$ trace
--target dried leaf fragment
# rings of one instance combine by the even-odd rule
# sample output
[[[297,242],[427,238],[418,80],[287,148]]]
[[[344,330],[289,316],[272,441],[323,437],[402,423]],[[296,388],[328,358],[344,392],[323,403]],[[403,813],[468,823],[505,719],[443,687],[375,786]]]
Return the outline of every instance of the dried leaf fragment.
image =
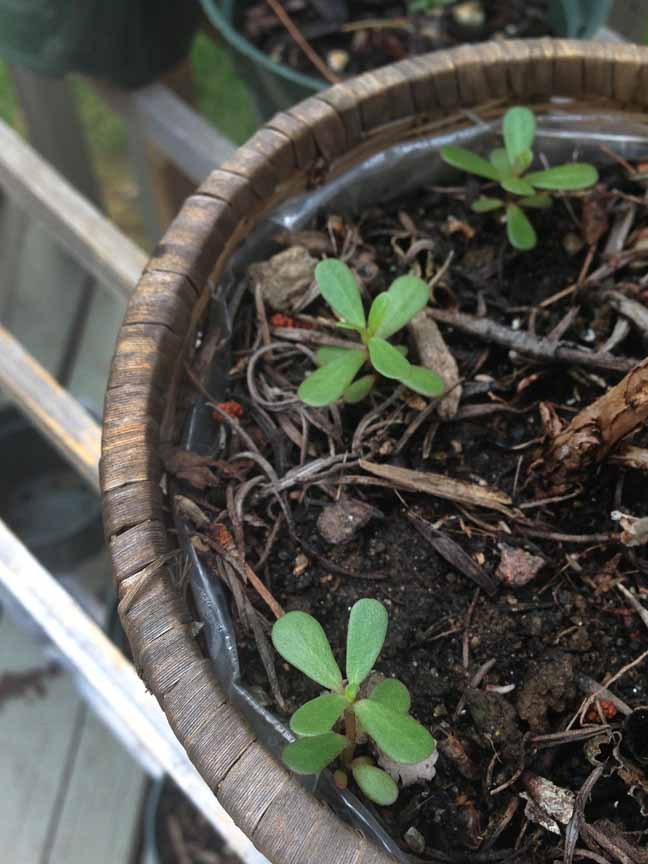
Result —
[[[510,506],[513,502],[507,494],[499,490],[467,482],[431,472],[422,472],[360,459],[359,465],[362,469],[393,484],[399,488],[423,493],[469,506],[476,506],[495,510],[511,516]]]
[[[573,792],[558,786],[545,778],[527,771],[521,776],[527,791],[520,793],[520,797],[527,801],[525,812],[526,817],[552,833],[560,835],[559,824],[564,825],[568,824],[573,815],[575,802],[575,796]]]
[[[260,284],[262,299],[274,310],[280,312],[291,311],[298,306],[303,294],[307,291],[313,281],[317,260],[302,246],[292,246],[267,260],[250,265],[248,272],[252,281]]]
[[[437,414],[444,419],[450,419],[456,415],[462,395],[458,365],[454,357],[448,348],[437,324],[422,311],[417,314],[409,324],[409,329],[415,344],[421,365],[431,370],[441,377],[445,384],[446,394],[439,401]]]

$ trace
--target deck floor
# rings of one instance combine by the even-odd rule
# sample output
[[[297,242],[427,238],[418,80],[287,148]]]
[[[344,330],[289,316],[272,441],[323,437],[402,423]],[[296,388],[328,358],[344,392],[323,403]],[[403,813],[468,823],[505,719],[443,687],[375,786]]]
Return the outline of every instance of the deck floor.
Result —
[[[58,665],[36,635],[20,628],[6,611],[0,622],[0,790],[0,841],[4,864],[134,864],[138,848],[142,804],[146,780],[140,768],[79,697],[72,676]]]
[[[0,598],[0,854],[1,864],[135,864],[139,859],[142,803],[148,782],[140,767],[80,698],[72,675],[58,667],[49,650],[25,619]],[[45,367],[57,374],[79,297],[82,276],[74,262],[58,248],[47,232],[35,222],[24,225],[15,210],[0,199],[0,239],[4,252],[0,257],[0,318]],[[96,290],[68,387],[95,415],[100,416],[108,369],[124,306],[105,291]],[[100,553],[73,573],[61,575],[63,583],[83,592],[86,607],[104,616],[112,595],[110,569],[105,553]]]

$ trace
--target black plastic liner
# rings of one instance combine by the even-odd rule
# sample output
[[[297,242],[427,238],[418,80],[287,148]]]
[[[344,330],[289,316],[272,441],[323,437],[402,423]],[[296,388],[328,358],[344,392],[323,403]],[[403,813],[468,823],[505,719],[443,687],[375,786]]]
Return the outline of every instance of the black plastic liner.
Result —
[[[207,388],[218,402],[227,398],[227,371],[230,367],[228,342],[236,312],[246,288],[245,273],[250,263],[266,259],[280,249],[272,239],[280,229],[296,231],[306,227],[318,213],[328,210],[352,214],[373,203],[390,201],[425,183],[439,183],[459,174],[451,172],[437,153],[446,144],[458,144],[486,153],[500,143],[500,119],[483,123],[473,112],[466,112],[466,128],[451,133],[433,134],[390,147],[318,189],[287,202],[261,224],[235,254],[211,301],[209,326],[221,329],[224,347],[214,359]],[[255,700],[242,679],[228,592],[215,575],[206,570],[189,541],[187,526],[175,515],[180,542],[191,563],[190,583],[207,647],[217,677],[238,710],[242,711],[260,741],[278,758],[285,744],[295,738],[286,725]],[[569,102],[557,101],[552,112],[539,118],[535,149],[552,163],[575,159],[601,163],[611,161],[601,144],[630,160],[648,157],[648,125],[640,115],[616,114],[595,115],[570,113]],[[336,789],[328,770],[319,775],[300,779],[304,785],[332,806],[344,818],[403,863],[411,859],[388,834],[374,809],[349,792]],[[187,421],[183,444],[187,450],[216,457],[225,445],[226,429],[215,426],[205,400],[201,397],[194,404]]]

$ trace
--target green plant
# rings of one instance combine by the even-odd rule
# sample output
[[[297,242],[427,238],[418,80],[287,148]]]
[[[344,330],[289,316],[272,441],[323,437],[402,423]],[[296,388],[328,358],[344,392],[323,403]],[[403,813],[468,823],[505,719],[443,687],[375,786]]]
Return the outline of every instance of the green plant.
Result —
[[[413,14],[420,12],[425,14],[449,5],[456,0],[413,0],[408,5],[408,13]]]
[[[569,163],[543,170],[526,173],[533,162],[533,146],[536,130],[536,121],[533,112],[525,107],[513,107],[503,117],[502,130],[505,147],[493,150],[487,160],[464,148],[449,146],[441,148],[441,157],[449,164],[464,171],[495,182],[507,193],[506,199],[481,195],[472,205],[473,211],[481,213],[504,209],[508,238],[511,245],[520,250],[528,250],[536,247],[537,239],[535,230],[524,212],[524,208],[544,209],[552,205],[551,192],[583,190],[597,183],[598,175],[595,167],[586,163]]]
[[[387,378],[399,381],[411,389],[426,396],[440,396],[444,388],[443,381],[431,370],[411,364],[406,357],[407,349],[402,346],[394,347],[387,339],[405,326],[428,302],[429,290],[425,282],[414,276],[401,276],[392,283],[388,291],[378,294],[373,301],[367,320],[357,282],[352,272],[343,262],[336,259],[326,259],[317,265],[315,275],[321,294],[340,319],[338,326],[358,332],[362,343],[356,348],[321,347],[315,357],[320,368],[306,378],[299,388],[298,395],[303,402],[316,407],[331,404],[342,397],[348,402],[355,403],[366,397],[376,382],[376,374],[367,374],[354,380],[362,367],[369,362],[375,371]]]
[[[344,680],[324,631],[317,620],[305,612],[292,611],[275,621],[272,632],[273,645],[282,657],[308,677],[330,691],[304,704],[291,716],[290,727],[299,738],[285,747],[282,756],[286,765],[297,774],[317,774],[340,756],[346,769],[350,770],[363,793],[376,803],[386,806],[397,800],[398,788],[390,775],[376,766],[369,756],[353,757],[360,731],[367,734],[387,757],[400,764],[415,764],[429,758],[437,744],[428,731],[409,715],[410,696],[406,686],[396,679],[386,679],[374,686],[366,698],[360,692],[362,683],[367,679],[382,648],[387,631],[388,619],[386,608],[376,599],[361,599],[352,606],[348,625],[346,651],[346,681]],[[344,721],[344,735],[332,730],[339,721]]]

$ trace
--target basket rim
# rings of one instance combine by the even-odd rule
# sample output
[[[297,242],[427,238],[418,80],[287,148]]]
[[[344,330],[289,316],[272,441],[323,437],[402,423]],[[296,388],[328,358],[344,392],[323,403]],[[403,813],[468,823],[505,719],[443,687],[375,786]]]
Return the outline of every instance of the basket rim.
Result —
[[[206,310],[210,293],[232,251],[268,212],[296,192],[325,182],[350,163],[466,108],[523,101],[529,104],[558,96],[629,111],[644,110],[648,102],[648,49],[625,43],[584,42],[545,38],[485,43],[430,53],[369,72],[322,92],[275,116],[190,196],[151,257],[131,299],[117,342],[105,403],[100,473],[106,537],[110,548],[121,617],[139,671],[161,705],[189,756],[230,815],[263,854],[276,864],[309,860],[333,864],[385,864],[393,859],[340,820],[267,753],[222,691],[192,635],[189,611],[175,588],[167,564],[170,544],[160,483],[163,474],[159,447],[173,440],[175,397],[198,322]]]

